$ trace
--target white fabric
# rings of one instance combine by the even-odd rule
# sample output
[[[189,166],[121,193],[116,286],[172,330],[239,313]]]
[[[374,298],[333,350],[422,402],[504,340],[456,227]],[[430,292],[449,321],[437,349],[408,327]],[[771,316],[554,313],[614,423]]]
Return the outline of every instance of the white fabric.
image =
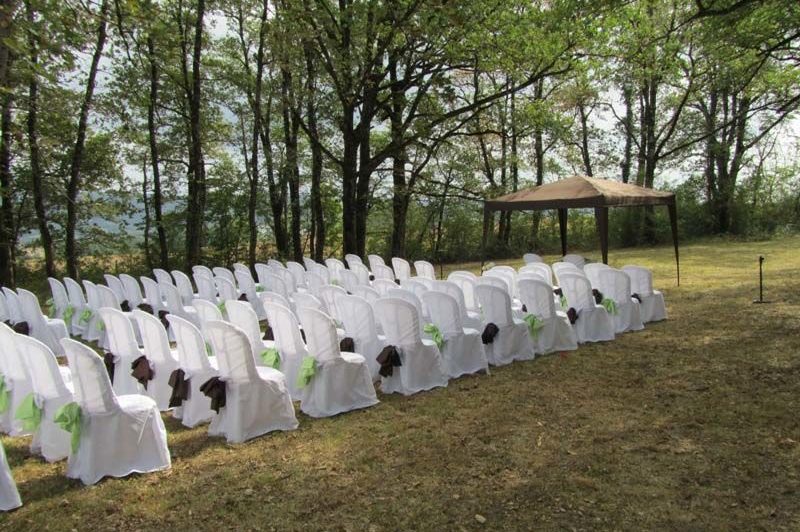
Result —
[[[70,435],[54,422],[59,407],[73,401],[73,390],[65,382],[54,354],[46,345],[34,338],[18,335],[17,340],[17,348],[29,374],[36,404],[41,410],[41,422],[32,439],[30,449],[33,454],[39,454],[49,462],[59,461],[68,457],[70,449]]]
[[[267,260],[269,261],[267,262],[268,266],[274,269],[281,269],[285,268],[284,264],[277,260],[272,258]]]
[[[621,333],[632,331],[644,330],[639,301],[631,297],[631,278],[622,271],[610,268],[598,270],[596,288],[602,293],[604,298],[612,299],[616,304],[616,314],[611,314],[615,324],[615,333]],[[593,265],[587,264],[585,268]]]
[[[158,268],[153,269],[153,274],[158,284],[173,285],[173,280],[170,274],[165,269]]]
[[[353,269],[353,266],[357,264],[359,265],[363,265],[363,261],[362,260],[358,255],[352,254],[346,254],[345,256],[345,260],[347,264],[350,269]]]
[[[86,323],[81,321],[81,315],[87,307],[86,299],[84,295],[83,290],[77,282],[69,277],[62,278],[67,291],[70,302],[74,309],[74,312],[71,324],[70,331],[72,335],[80,335],[85,338],[86,334]]]
[[[0,430],[12,436],[26,435],[30,433],[23,429],[22,422],[14,417],[17,409],[26,396],[33,391],[31,380],[19,349],[17,339],[20,336],[4,323],[0,323],[0,343],[3,347],[0,351],[0,371],[5,381],[6,387],[10,394],[8,410],[0,415]]]
[[[351,293],[364,299],[371,304],[380,298],[380,294],[373,288],[369,286],[357,286]]]
[[[350,270],[341,270],[339,273],[340,280],[340,284],[346,291],[351,292],[356,287],[360,284],[359,278],[357,274]]]
[[[432,280],[436,280],[436,276],[434,266],[430,262],[422,260],[414,261],[414,265],[417,276],[425,278]]]
[[[198,274],[196,272],[193,276],[198,292],[198,298],[216,304],[217,302],[217,289],[215,284],[213,278],[204,274]]]
[[[383,258],[378,255],[370,254],[368,257],[369,268],[374,275],[377,264],[378,265],[386,266],[384,261]]]
[[[196,265],[192,267],[193,276],[196,275],[205,275],[206,277],[213,278],[213,273],[211,269],[206,266],[202,265]]]
[[[358,280],[358,284],[364,286],[370,286],[370,270],[363,264],[359,264],[358,263],[350,265],[350,269],[356,276]]]
[[[75,400],[80,405],[82,414],[81,434],[77,453],[70,453],[67,466],[67,477],[80,479],[85,485],[94,484],[105,476],[122,477],[134,472],[144,473],[167,469],[171,466],[166,430],[157,407],[151,398],[141,395],[115,395],[101,358],[89,348],[73,340],[65,339],[62,343],[66,351],[70,367],[75,378]]]
[[[240,292],[246,296],[248,302],[253,309],[260,321],[266,319],[266,314],[259,298],[254,279],[248,270],[239,269],[234,272],[236,277]]]
[[[226,405],[219,410],[219,426],[209,429],[209,435],[224,435],[229,443],[240,443],[275,430],[295,430],[298,425],[291,399],[283,374],[271,368],[256,367],[253,351],[246,334],[235,326],[225,322],[215,321],[208,323],[209,339],[218,358],[221,379],[226,383]]]
[[[430,310],[432,323],[439,329],[445,341],[441,351],[446,372],[450,378],[456,378],[462,375],[474,373],[483,370],[488,372],[488,362],[479,330],[464,327],[461,319],[462,309],[455,298],[443,292],[435,291],[430,291],[421,296]]]
[[[266,283],[266,285],[261,285],[265,287],[265,289],[279,294],[285,298],[289,299],[290,295],[289,288],[283,278],[277,274],[269,273],[263,276]]]
[[[602,305],[596,304],[589,280],[581,273],[562,272],[559,277],[559,284],[567,300],[568,307],[574,308],[578,313],[578,319],[573,326],[575,330],[580,343],[590,342],[607,341],[613,340],[615,336],[615,328],[614,321]]]
[[[542,263],[544,262],[541,256],[537,254],[533,253],[525,253],[523,256],[523,260],[525,264],[538,263]]]
[[[82,280],[83,284],[86,290],[87,306],[91,312],[91,314],[87,322],[85,322],[85,333],[83,336],[84,340],[98,342],[103,347],[107,347],[106,336],[105,331],[98,330],[97,324],[100,319],[98,311],[101,306],[101,304],[97,290],[97,286],[89,280]]]
[[[259,297],[265,307],[265,311],[267,303],[275,303],[285,307],[289,309],[294,313],[294,304],[291,300],[276,292],[268,291],[260,292]],[[269,313],[266,315],[269,316]]]
[[[224,321],[223,314],[217,305],[204,299],[196,299],[192,301],[192,305],[196,310],[199,323],[199,329],[204,332],[205,328],[205,324],[209,321],[215,320],[216,321]]]
[[[139,310],[134,310],[133,314],[139,325],[143,341],[143,350],[151,368],[154,373],[154,377],[146,386],[144,393],[155,401],[159,410],[163,411],[170,410],[169,401],[172,391],[169,382],[172,372],[178,368],[177,352],[170,349],[167,331],[159,318]]]
[[[454,272],[448,276],[447,280],[452,282],[460,288],[462,292],[466,308],[468,311],[476,313],[479,311],[479,307],[477,298],[475,292],[477,278],[474,274]]]
[[[258,318],[250,305],[242,301],[231,301],[226,301],[226,312],[228,316],[228,321],[243,331],[247,336],[250,342],[257,366],[264,366],[260,354],[266,349],[275,347],[274,341],[268,340],[264,340],[261,332]],[[206,324],[206,330],[208,330],[208,324]]]
[[[629,265],[623,267],[622,271],[626,273],[631,279],[631,292],[638,294],[641,299],[641,315],[643,322],[647,323],[657,321],[665,320],[667,317],[665,302],[662,292],[653,289],[652,273],[649,269],[638,266]]]
[[[156,314],[161,310],[166,310],[161,291],[161,288],[157,282],[147,277],[141,276],[140,280],[144,289],[146,303],[152,307],[154,315]],[[162,286],[169,286],[167,285],[162,283]]]
[[[311,274],[315,274],[323,280],[324,284],[328,284],[331,279],[331,273],[327,267],[327,266],[319,264],[313,264],[309,273]]]
[[[219,299],[223,301],[232,300],[237,300],[239,296],[239,292],[236,288],[235,283],[226,277],[219,276],[214,279],[218,294],[219,294]]]
[[[340,310],[341,321],[346,335],[354,340],[355,351],[365,357],[372,380],[375,381],[379,379],[378,371],[380,367],[376,359],[386,344],[385,338],[379,335],[372,305],[366,299],[356,295],[340,295],[337,303]],[[377,300],[377,293],[375,299]]]
[[[467,310],[466,304],[464,298],[464,294],[459,285],[451,281],[436,281],[433,286],[433,290],[447,294],[455,299],[460,310],[460,316],[463,327],[470,328],[482,331],[485,324],[482,319],[479,312],[471,312]]]
[[[324,303],[317,297],[309,293],[298,293],[294,295],[294,301],[296,309],[305,308],[313,308],[328,313],[328,310]]]
[[[317,264],[313,259],[304,256],[302,260],[305,268],[308,271],[310,271],[312,265]]]
[[[284,268],[279,269],[275,269],[275,273],[282,281],[285,287],[287,294],[291,294],[297,292],[298,290],[297,282],[295,277],[290,270]]]
[[[12,324],[18,323],[24,320],[18,296],[16,292],[7,287],[2,288],[6,298],[6,304],[10,318],[9,318]]]
[[[533,262],[526,265],[519,269],[520,274],[527,272],[532,272],[536,273],[547,282],[552,286],[554,281],[553,277],[553,273],[551,267],[547,264],[543,262]]]
[[[161,285],[161,290],[165,298],[167,311],[171,314],[173,314],[190,321],[199,327],[200,323],[197,311],[193,306],[184,305],[183,300],[176,287],[171,285]]]
[[[296,287],[298,288],[307,288],[306,276],[306,271],[304,267],[300,264],[289,260],[286,264],[287,268],[294,278]]]
[[[182,299],[183,305],[190,305],[192,300],[196,297],[190,278],[183,272],[179,270],[172,270],[172,276],[175,281],[175,286]]]
[[[525,306],[528,314],[534,315],[544,323],[536,338],[531,338],[536,354],[546,354],[557,351],[568,351],[578,349],[577,336],[565,313],[556,309],[551,286],[543,280],[535,279],[520,279],[518,285],[521,300]]]
[[[115,276],[111,274],[104,274],[104,279],[106,283],[106,286],[112,290],[117,298],[121,302],[127,300],[126,293],[123,285],[120,279]]]
[[[223,267],[215,267],[211,269],[215,278],[222,278],[228,280],[236,289],[236,280],[234,275],[232,271],[227,268]]]
[[[63,284],[58,280],[48,276],[48,283],[51,290],[52,298],[53,299],[54,313],[53,318],[62,319],[63,321],[65,311],[69,305],[69,300],[67,292]],[[68,332],[71,331],[71,323],[66,323]]]
[[[119,278],[123,286],[126,300],[128,300],[130,306],[133,308],[137,307],[142,304],[144,300],[141,288],[137,280],[129,274],[120,274]]]
[[[571,263],[581,269],[585,266],[586,262],[585,258],[579,255],[575,254],[567,254],[562,257],[561,261]]]
[[[337,298],[343,295],[347,295],[347,291],[343,288],[338,286],[331,285],[323,287],[317,291],[317,295],[324,304],[327,314],[339,323],[341,320],[337,306]]]
[[[411,277],[411,268],[409,263],[405,259],[397,257],[393,257],[391,260],[392,264],[392,268],[396,279],[400,280],[401,283]]]
[[[560,285],[560,275],[563,273],[573,273],[577,274],[584,275],[583,270],[579,268],[573,263],[561,261],[553,263],[551,268],[554,275]]]
[[[306,278],[308,285],[308,290],[312,292],[318,290],[322,287],[328,285],[328,280],[317,271],[311,271],[306,274]]]
[[[316,310],[305,308],[298,311],[307,338],[310,355],[314,357],[317,363],[315,374],[303,390],[300,410],[312,417],[327,417],[352,410],[370,407],[378,403],[367,362],[361,354],[340,352],[335,324],[330,317]]]
[[[144,354],[137,344],[132,324],[128,318],[122,311],[108,307],[102,307],[98,312],[104,324],[108,340],[108,350],[114,357],[115,366],[113,387],[115,392],[121,395],[142,393],[143,389],[136,379],[131,375],[131,366],[133,361]]]
[[[372,288],[377,291],[379,295],[383,296],[389,291],[398,288],[398,285],[392,280],[387,279],[383,278],[376,278],[372,284]]]
[[[296,381],[302,360],[308,353],[300,331],[300,326],[295,315],[287,306],[272,302],[264,302],[267,313],[269,323],[273,330],[274,342],[274,348],[278,350],[280,359],[279,370],[285,375],[287,387],[293,400],[302,400],[303,391],[297,387]]]
[[[49,347],[52,351],[58,354],[63,354],[63,350],[59,342],[61,339],[70,337],[65,323],[62,319],[51,319],[43,314],[36,296],[31,292],[20,288],[18,291],[19,301],[23,315],[29,326],[30,330],[29,335],[39,340]]]
[[[2,443],[0,441],[0,511],[9,511],[19,507],[23,504],[22,503],[8,463]]]
[[[407,395],[434,388],[447,386],[447,377],[441,353],[433,341],[420,338],[419,313],[414,305],[401,299],[385,298],[375,302],[375,312],[385,332],[387,344],[395,346],[400,354],[402,366],[393,368],[392,376],[381,378],[381,388],[384,393],[399,393]]]
[[[10,315],[6,301],[6,297],[2,291],[0,291],[0,322],[10,321]]]
[[[371,270],[374,277],[375,281],[384,280],[394,282],[395,280],[395,275],[393,269],[388,266],[384,264],[375,264]]]
[[[210,399],[200,391],[200,387],[210,378],[219,375],[216,357],[208,355],[205,339],[199,330],[191,322],[170,314],[167,319],[175,337],[178,355],[179,367],[183,370],[190,387],[189,398],[183,401],[181,406],[173,410],[172,414],[176,419],[180,419],[183,425],[190,428],[202,423],[211,421],[212,428],[220,422],[215,413],[210,407]]]
[[[329,258],[325,260],[325,265],[327,266],[329,273],[329,281],[341,282],[341,272],[345,269],[345,265],[341,260],[334,258]]]
[[[410,303],[414,306],[417,312],[420,335],[425,337],[424,328],[425,323],[428,318],[424,312],[421,299],[415,294],[409,290],[399,287],[387,291],[383,297],[401,299]]]
[[[476,288],[476,295],[480,303],[486,323],[494,323],[499,330],[492,343],[485,345],[486,354],[490,364],[497,365],[503,365],[508,364],[515,360],[532,360],[535,356],[534,348],[528,330],[528,324],[519,318],[513,318],[509,294],[502,288],[486,284],[479,284]]]
[[[589,279],[590,283],[593,288],[598,288],[598,283],[600,272],[604,270],[611,269],[608,265],[601,263],[591,263],[585,265],[583,269],[584,275]]]

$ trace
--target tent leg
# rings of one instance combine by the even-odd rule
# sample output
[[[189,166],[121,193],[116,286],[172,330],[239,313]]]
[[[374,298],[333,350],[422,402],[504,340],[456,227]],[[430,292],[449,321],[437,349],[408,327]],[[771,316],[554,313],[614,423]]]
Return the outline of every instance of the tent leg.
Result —
[[[676,203],[670,203],[668,207],[670,221],[674,250],[676,265],[677,285],[680,286],[680,272],[679,251],[678,236],[677,213]]]
[[[595,207],[595,213],[596,223],[601,246],[602,260],[604,264],[608,264],[608,207]]]
[[[484,203],[483,224],[483,229],[481,247],[481,275],[483,272],[485,263],[486,253],[486,247],[488,235],[489,217],[491,212]]]
[[[567,234],[568,210],[565,208],[558,208],[558,217],[560,233],[561,242],[562,256],[567,255]]]

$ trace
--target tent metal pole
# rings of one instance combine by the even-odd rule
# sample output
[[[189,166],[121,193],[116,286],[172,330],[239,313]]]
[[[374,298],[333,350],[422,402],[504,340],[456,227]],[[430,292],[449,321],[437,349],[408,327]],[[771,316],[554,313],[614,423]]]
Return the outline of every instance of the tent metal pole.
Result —
[[[560,233],[561,242],[562,256],[567,255],[567,240],[568,210],[565,208],[558,208],[558,217]]]
[[[677,212],[677,207],[675,202],[668,204],[668,208],[671,228],[674,250],[676,264],[677,286],[680,286],[680,269],[679,252],[678,235]]]
[[[594,207],[597,228],[601,246],[602,260],[604,264],[608,264],[608,207]]]
[[[490,211],[488,207],[484,201],[483,222],[483,228],[481,248],[481,274],[483,273],[485,262],[486,247],[488,235],[488,228],[489,222],[488,222]]]

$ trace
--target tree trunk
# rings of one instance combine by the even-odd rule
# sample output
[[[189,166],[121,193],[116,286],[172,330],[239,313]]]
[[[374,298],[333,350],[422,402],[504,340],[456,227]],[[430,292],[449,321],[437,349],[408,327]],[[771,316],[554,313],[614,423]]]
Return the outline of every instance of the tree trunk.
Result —
[[[93,98],[99,62],[101,58],[107,35],[107,17],[109,5],[108,0],[103,0],[99,15],[100,19],[97,34],[97,39],[92,59],[83,100],[80,109],[76,139],[72,154],[67,189],[67,206],[66,239],[65,246],[68,274],[77,281],[80,277],[76,236],[78,201],[78,197],[82,183],[81,169],[88,123],[88,117]]]
[[[261,136],[262,147],[264,152],[270,205],[273,223],[273,229],[278,256],[283,257],[288,256],[288,241],[284,221],[284,209],[281,188],[281,184],[275,181],[274,167],[272,155],[271,132],[272,94],[270,91],[266,108],[266,115],[262,121]]]
[[[589,132],[588,125],[589,113],[587,113],[584,105],[579,103],[578,108],[581,130],[581,153],[584,170],[587,176],[593,177],[593,173],[589,148]]]
[[[13,185],[11,171],[11,148],[12,136],[11,132],[12,118],[11,111],[12,97],[10,92],[0,97],[0,196],[2,202],[0,213],[0,285],[15,288],[15,277],[14,273],[15,251],[13,193]]]
[[[261,103],[262,97],[263,73],[265,58],[265,47],[267,24],[268,0],[264,0],[260,18],[258,53],[256,57],[256,70],[253,100],[253,126],[251,152],[251,166],[249,184],[248,213],[248,228],[249,232],[248,251],[249,266],[253,269],[257,261],[257,244],[258,237],[257,214],[259,182],[259,141],[262,125]]]
[[[626,109],[624,121],[623,125],[624,129],[625,141],[623,160],[621,164],[621,177],[623,183],[629,183],[632,165],[632,153],[634,134],[634,113],[633,90],[631,86],[627,84],[623,86],[623,98]]]
[[[313,235],[313,260],[320,262],[324,259],[324,254],[326,234],[323,208],[321,194],[322,162],[322,150],[316,141],[318,138],[316,100],[316,70],[313,55],[309,46],[306,46],[305,51],[307,74],[307,115],[306,120],[310,135],[311,163],[311,203],[313,223],[312,231]]]
[[[540,124],[537,123],[534,127],[534,133],[533,131],[534,141],[535,170],[536,186],[542,186],[545,172],[544,159],[545,152],[543,138],[543,130]],[[534,211],[532,219],[532,229],[531,234],[532,240],[531,245],[534,250],[538,237],[539,228],[541,220],[541,211]],[[534,96],[535,100],[541,100],[543,97],[543,80],[538,80],[534,87]]]
[[[148,163],[146,155],[143,160],[142,171],[143,178],[142,181],[142,192],[144,216],[143,244],[145,255],[145,259],[148,270],[153,270],[153,265],[150,247],[150,238],[151,222],[148,193],[148,177],[147,173]]]
[[[26,0],[25,5],[28,28],[29,59],[32,69],[30,73],[27,124],[27,129],[34,208],[39,229],[45,261],[45,272],[48,277],[56,277],[57,273],[54,260],[53,240],[48,224],[44,197],[45,193],[41,166],[38,131],[38,121],[39,89],[37,69],[38,65],[38,51],[40,44],[40,40],[34,28],[35,20],[35,13],[30,0]]]
[[[159,76],[157,60],[155,54],[154,39],[149,34],[147,39],[150,85],[148,105],[148,135],[150,154],[150,161],[153,177],[153,205],[155,222],[159,245],[159,267],[163,269],[169,269],[168,252],[168,246],[165,228],[163,224],[162,209],[162,196],[159,165],[160,161],[157,138],[156,109],[159,87],[158,80]]]
[[[281,86],[284,139],[286,152],[284,166],[284,181],[288,183],[291,218],[291,239],[293,260],[302,262],[301,219],[299,189],[299,177],[297,140],[299,125],[293,118],[294,101],[292,87],[292,75],[287,69],[281,69],[282,82]]]
[[[402,118],[405,106],[404,93],[398,82],[396,57],[393,53],[389,63],[389,72],[391,84],[391,113],[390,117],[391,141],[396,147],[392,162],[392,173],[393,185],[392,208],[393,221],[391,241],[391,257],[406,258],[406,249],[407,213],[409,204],[410,194],[406,180],[406,151],[401,147],[403,134],[402,127]]]
[[[186,250],[185,265],[186,271],[190,271],[193,265],[201,264],[205,205],[206,201],[206,183],[202,139],[202,116],[201,69],[202,47],[205,7],[205,0],[198,0],[194,30],[194,39],[192,57],[191,89],[189,95],[190,145],[190,162],[186,218],[187,222],[186,233]]]

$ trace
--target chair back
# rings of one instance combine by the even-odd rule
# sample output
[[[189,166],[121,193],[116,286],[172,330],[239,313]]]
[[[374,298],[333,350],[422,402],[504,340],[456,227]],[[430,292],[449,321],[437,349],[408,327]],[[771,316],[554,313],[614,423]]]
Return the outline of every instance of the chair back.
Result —
[[[430,262],[422,260],[414,261],[414,266],[417,276],[420,277],[432,280],[436,280],[435,268]]]
[[[95,351],[81,343],[71,339],[62,339],[61,343],[65,351],[72,376],[72,382],[74,390],[74,398],[84,412],[90,414],[106,414],[115,411],[119,408],[117,400],[103,360]]]
[[[136,308],[133,312],[133,317],[137,320],[141,334],[145,356],[156,364],[162,364],[175,360],[170,350],[168,334],[166,329],[160,319]]]
[[[131,307],[136,307],[143,303],[143,298],[142,291],[137,280],[129,274],[120,274],[119,277],[124,289],[125,298]]]
[[[631,280],[631,289],[633,293],[636,293],[642,296],[651,295],[653,292],[653,280],[652,273],[649,269],[639,266],[631,265],[627,265],[622,268],[622,271],[628,275]]]
[[[190,372],[195,372],[206,371],[212,368],[209,358],[204,336],[196,326],[184,318],[170,314],[166,317],[170,324],[170,328],[175,338],[177,348],[180,367],[186,371]]]
[[[57,316],[63,316],[64,312],[69,304],[69,298],[66,290],[63,284],[57,279],[48,276],[48,283],[50,287],[54,305],[55,307]]]
[[[173,285],[173,280],[170,274],[166,270],[159,268],[153,268],[153,273],[156,281],[160,284]]]
[[[309,308],[303,308],[298,310],[299,318],[306,336],[308,351],[314,358],[321,362],[330,360],[334,360],[341,357],[338,339],[336,330],[336,326],[331,317],[317,310]]]
[[[232,300],[226,302],[225,307],[229,322],[237,327],[246,334],[252,346],[254,353],[259,354],[264,348],[261,332],[257,315],[250,304],[246,302]],[[206,330],[211,322],[206,322]]]
[[[592,309],[596,306],[590,282],[586,276],[581,273],[573,272],[564,272],[559,277],[559,285],[562,290],[565,297],[566,297],[568,306],[577,310],[586,309]]]
[[[463,334],[462,310],[455,298],[446,293],[437,291],[430,291],[423,295],[423,300],[429,310],[431,322],[439,328],[443,335]]]
[[[523,256],[523,260],[525,264],[538,263],[542,263],[544,262],[541,256],[535,253],[525,253]]]
[[[219,321],[212,321],[207,324],[209,340],[218,360],[220,375],[223,379],[238,383],[250,382],[258,378],[253,348],[246,333],[231,323]]]
[[[519,280],[520,299],[525,306],[528,313],[532,314],[542,319],[548,319],[555,316],[556,311],[553,291],[551,286],[542,279],[531,279],[525,278]]]
[[[179,270],[173,270],[172,275],[175,281],[175,286],[184,304],[186,305],[190,303],[194,297],[194,289],[191,280],[187,274]]]
[[[360,256],[353,254],[346,254],[345,256],[345,260],[349,268],[352,269],[355,264],[363,265],[363,262]]]
[[[381,324],[388,344],[399,346],[421,344],[420,325],[420,318],[416,307],[411,303],[403,299],[385,297],[375,302],[374,306],[376,315]]]
[[[483,315],[486,322],[495,323],[500,329],[513,324],[513,320],[511,308],[511,300],[509,295],[505,289],[489,284],[478,284],[475,289],[477,298],[483,311]]]
[[[145,298],[147,299],[147,302],[152,308],[155,314],[160,310],[164,310],[165,308],[163,301],[159,284],[155,281],[147,277],[141,276],[140,280],[144,289]],[[162,286],[166,286],[164,283]]]
[[[347,335],[356,340],[367,341],[371,341],[377,339],[377,331],[374,313],[372,306],[366,299],[357,295],[340,295],[337,303],[340,310],[340,319]]]
[[[194,272],[193,276],[198,292],[198,298],[214,303],[217,301],[217,289],[212,276],[209,276],[204,273],[200,274]]]
[[[364,285],[360,285],[355,287],[351,294],[358,296],[362,298],[371,304],[375,301],[381,297],[377,290],[369,286]]]
[[[69,277],[64,277],[63,279],[65,287],[67,291],[70,302],[77,309],[83,309],[86,305],[86,300],[82,287],[75,280]]]
[[[393,257],[391,263],[392,261],[392,268],[394,272],[395,278],[400,280],[402,284],[402,282],[409,279],[411,276],[411,268],[409,263],[405,259],[397,257]]]
[[[104,274],[104,279],[106,283],[106,286],[110,288],[114,293],[117,298],[120,302],[127,300],[126,293],[123,285],[120,279],[115,276],[111,274]]]
[[[65,383],[55,356],[53,352],[47,345],[36,339],[28,336],[18,335],[17,342],[17,351],[22,354],[21,358],[24,362],[31,381],[31,385],[35,394],[46,399],[50,399],[72,395]],[[60,346],[62,353],[64,347]]]
[[[273,302],[265,302],[264,304],[268,319],[273,331],[275,345],[282,357],[302,357],[308,354],[300,331],[300,327],[297,319],[294,313],[286,306]]]

